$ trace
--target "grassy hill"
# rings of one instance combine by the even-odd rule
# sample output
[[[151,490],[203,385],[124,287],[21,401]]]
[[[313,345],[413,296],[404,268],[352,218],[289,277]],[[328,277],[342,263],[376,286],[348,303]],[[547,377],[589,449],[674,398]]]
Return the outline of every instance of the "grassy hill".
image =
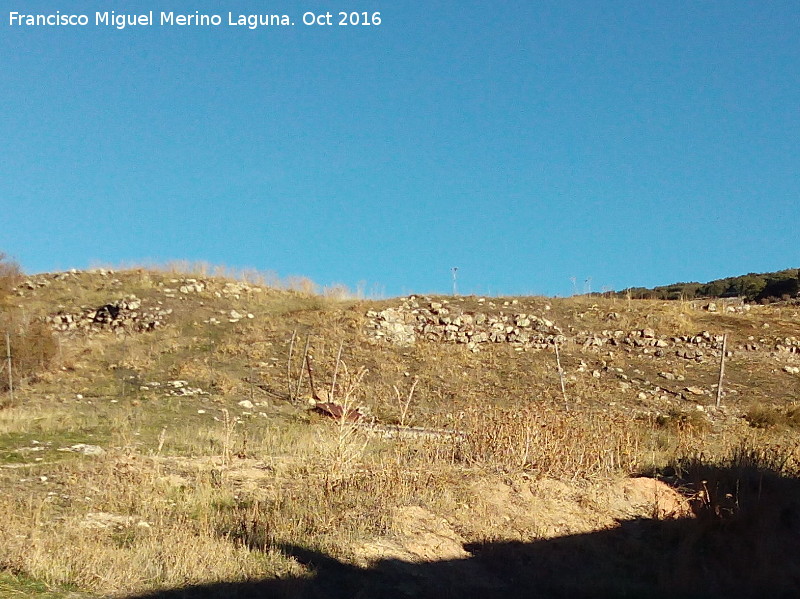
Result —
[[[328,297],[200,273],[99,269],[21,277],[6,287],[0,331],[9,335],[12,378],[0,373],[0,595],[17,597],[244,596],[502,596],[531,595],[537,571],[543,596],[643,595],[746,596],[759,590],[798,593],[796,549],[787,550],[800,524],[800,506],[793,486],[799,467],[800,307],[789,303],[708,307],[701,303],[590,297],[544,298],[413,297],[375,301]],[[586,565],[613,553],[613,562],[576,576],[576,555]],[[727,352],[721,406],[716,406],[723,338]],[[673,574],[653,572],[657,563]]]

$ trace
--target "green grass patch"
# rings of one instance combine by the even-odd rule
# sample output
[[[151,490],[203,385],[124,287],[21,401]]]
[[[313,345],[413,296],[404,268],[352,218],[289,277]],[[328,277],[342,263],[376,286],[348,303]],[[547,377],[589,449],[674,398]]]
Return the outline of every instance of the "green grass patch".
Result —
[[[0,597],[7,599],[69,599],[88,598],[91,596],[85,594],[79,593],[69,589],[54,589],[42,582],[7,572],[0,571]]]

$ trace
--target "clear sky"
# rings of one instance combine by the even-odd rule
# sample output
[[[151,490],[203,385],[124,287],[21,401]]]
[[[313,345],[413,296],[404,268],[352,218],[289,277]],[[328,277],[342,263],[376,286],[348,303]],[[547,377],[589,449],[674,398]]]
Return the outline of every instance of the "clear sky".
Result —
[[[457,267],[460,293],[567,295],[577,291],[710,279],[800,266],[800,2],[450,0],[320,1],[0,0],[0,247],[30,272],[185,259],[307,276],[321,284],[363,282],[387,295],[451,291],[451,267]],[[49,14],[87,14],[89,26],[11,26],[10,12]],[[229,27],[227,13],[288,13],[295,26]],[[161,11],[221,15],[221,26],[160,26]],[[154,24],[118,28],[95,24],[96,11],[129,14],[154,12]],[[338,26],[338,11],[380,12],[380,26]],[[304,26],[301,19],[306,11],[331,12],[333,25]]]

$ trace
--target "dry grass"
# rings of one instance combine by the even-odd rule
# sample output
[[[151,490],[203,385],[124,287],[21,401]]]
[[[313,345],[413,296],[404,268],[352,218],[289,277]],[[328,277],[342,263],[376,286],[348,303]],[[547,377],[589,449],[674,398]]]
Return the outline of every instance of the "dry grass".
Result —
[[[620,472],[633,472],[639,467],[641,430],[637,424],[618,416],[569,412],[540,406],[520,409],[473,409],[465,413],[461,419],[458,428],[466,433],[457,443],[458,457],[467,463],[509,471],[529,471],[541,476],[564,478],[586,478]]]
[[[297,290],[224,291],[230,281],[279,284],[253,274],[222,272],[205,265],[176,264],[160,271],[133,270],[108,276],[84,273],[58,280],[21,298],[29,318],[53,312],[56,306],[100,305],[128,293],[173,309],[168,325],[152,333],[120,337],[110,334],[64,337],[53,360],[20,387],[16,405],[0,410],[0,528],[0,570],[59,589],[72,588],[105,597],[205,582],[306,575],[305,569],[276,548],[290,543],[349,560],[358,544],[393,534],[391,514],[405,506],[419,506],[459,522],[466,541],[484,540],[492,535],[487,519],[492,509],[473,494],[477,482],[492,479],[560,480],[566,485],[602,485],[609,479],[661,468],[685,456],[703,456],[704,461],[724,460],[746,438],[754,452],[789,445],[797,409],[787,402],[794,381],[755,359],[730,362],[731,379],[741,395],[728,399],[730,413],[711,411],[706,395],[683,400],[678,394],[687,384],[711,388],[715,366],[668,360],[668,366],[622,348],[587,349],[570,342],[561,347],[567,392],[576,409],[565,411],[553,352],[517,351],[505,344],[487,345],[477,354],[462,346],[424,343],[404,349],[375,343],[365,332],[365,311],[390,304],[341,301],[349,295],[337,288],[318,296],[315,284],[299,280],[283,285]],[[734,329],[733,339],[746,339],[758,318],[773,323],[793,317],[770,312],[714,319],[686,304],[585,298],[566,300],[519,298],[519,306],[496,308],[547,315],[567,332],[653,328],[660,335],[696,334],[700,330]],[[383,438],[346,419],[328,420],[308,412],[306,402],[314,390],[347,408],[363,407],[383,423],[428,427],[436,435]],[[761,376],[775,393],[773,408],[756,410],[744,400]],[[204,278],[207,289],[195,294],[166,293],[176,278]],[[534,524],[502,528],[503,534],[531,540],[541,533]],[[169,394],[167,383],[178,378],[204,392],[187,396]],[[104,455],[88,456],[58,450],[79,443],[103,446]],[[312,389],[300,357],[308,337],[316,388]],[[657,378],[665,368],[686,377],[680,384]],[[26,585],[21,597],[44,597],[47,591]],[[227,315],[233,310],[254,316],[231,323]],[[100,528],[96,518],[113,518],[108,528]],[[480,306],[475,298],[464,298],[465,306]],[[294,335],[294,363],[287,363]]]
[[[22,573],[55,586],[73,586],[109,595],[154,588],[179,586],[191,581],[244,580],[262,575],[264,571],[279,573],[296,573],[298,568],[281,555],[249,549],[219,533],[214,516],[231,497],[212,488],[209,482],[196,479],[189,492],[177,492],[161,481],[155,467],[112,458],[105,458],[98,468],[81,471],[87,489],[95,491],[92,497],[74,497],[69,493],[71,485],[65,485],[67,492],[40,498],[0,498],[0,515],[8,535],[3,548],[3,568]],[[109,514],[122,517],[105,527],[96,514]]]
[[[794,429],[800,428],[800,405],[793,403],[789,405],[780,407],[759,405],[754,406],[747,410],[744,416],[751,426],[765,429],[779,427]]]

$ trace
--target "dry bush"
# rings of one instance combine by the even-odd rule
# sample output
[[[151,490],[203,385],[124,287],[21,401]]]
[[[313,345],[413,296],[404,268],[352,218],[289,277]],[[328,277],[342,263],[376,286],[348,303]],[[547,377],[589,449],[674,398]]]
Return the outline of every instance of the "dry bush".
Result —
[[[681,410],[676,408],[672,408],[665,414],[658,415],[654,420],[654,425],[658,428],[662,428],[674,433],[703,433],[707,432],[711,429],[711,425],[704,412],[697,410]]]
[[[635,471],[638,465],[641,430],[622,415],[584,413],[576,411],[566,412],[542,406],[513,409],[502,409],[490,407],[474,408],[466,412],[458,428],[464,432],[463,437],[456,437],[458,456],[463,461],[491,468],[532,471],[542,475],[562,478],[589,477],[600,474]]]
[[[11,358],[12,380],[15,385],[23,383],[30,379],[34,379],[49,368],[58,351],[58,344],[51,330],[47,324],[37,320],[18,324],[9,319],[0,319],[0,331],[7,331],[9,335]],[[0,378],[0,392],[8,391],[10,387],[7,362],[4,358],[3,363],[4,369]],[[3,337],[2,342],[2,356],[6,356],[6,343]]]
[[[289,276],[286,280],[286,287],[290,290],[309,295],[317,295],[319,286],[307,277],[293,276]]]
[[[285,481],[279,494],[272,498],[240,502],[219,515],[219,533],[243,541],[248,546],[264,549],[279,544],[315,545],[334,555],[345,556],[356,541],[390,533],[393,508],[406,505],[430,505],[443,502],[444,489],[455,485],[451,471],[434,468],[410,468],[390,458],[379,465],[371,464],[359,469],[351,469],[347,473],[318,470],[303,473],[295,471],[292,482]]]
[[[758,439],[744,439],[716,459],[699,455],[677,459],[671,465],[670,470],[675,472],[687,491],[693,498],[695,512],[702,517],[723,520],[758,517],[758,512],[773,511],[777,508],[780,518],[785,519],[786,506],[781,504],[789,500],[797,504],[796,488],[800,466],[800,447],[796,442],[792,445],[770,444]],[[793,484],[792,493],[776,492],[776,486],[783,488],[784,482]],[[800,506],[794,505],[792,510],[796,511]]]
[[[323,292],[324,297],[334,300],[347,300],[356,297],[351,292],[347,286],[341,283],[334,283],[334,284],[324,287]]]
[[[759,405],[754,406],[750,408],[745,412],[744,417],[752,427],[765,429],[777,427],[783,427],[795,429],[800,427],[800,405],[792,404],[786,407],[778,407]]]
[[[9,259],[6,254],[0,252],[0,308],[5,304],[13,289],[23,280],[23,273],[18,264],[14,261]]]

